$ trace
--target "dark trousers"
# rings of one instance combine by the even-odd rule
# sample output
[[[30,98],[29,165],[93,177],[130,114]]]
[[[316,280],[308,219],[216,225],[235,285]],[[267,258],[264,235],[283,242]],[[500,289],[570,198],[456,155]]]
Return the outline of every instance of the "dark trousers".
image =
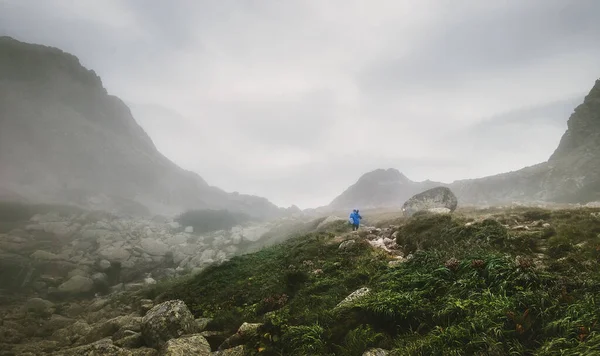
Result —
[[[357,224],[353,224],[352,227],[353,227],[353,231],[357,231],[359,229],[359,225]]]

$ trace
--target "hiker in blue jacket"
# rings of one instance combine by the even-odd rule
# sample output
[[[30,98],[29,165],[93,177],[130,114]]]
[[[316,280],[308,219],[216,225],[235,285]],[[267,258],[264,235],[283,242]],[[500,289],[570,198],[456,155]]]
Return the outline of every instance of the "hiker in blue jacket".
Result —
[[[360,214],[358,209],[354,209],[352,213],[350,215],[350,219],[353,227],[353,231],[357,231],[358,230],[360,225],[360,221],[362,218]]]

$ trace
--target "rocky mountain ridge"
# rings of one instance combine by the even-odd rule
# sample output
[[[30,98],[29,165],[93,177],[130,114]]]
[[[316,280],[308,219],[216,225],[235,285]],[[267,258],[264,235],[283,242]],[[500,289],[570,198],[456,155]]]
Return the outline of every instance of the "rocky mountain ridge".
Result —
[[[228,193],[210,185],[197,174],[180,168],[158,151],[150,138],[134,119],[128,107],[118,98],[108,94],[100,78],[94,71],[84,68],[76,57],[55,48],[21,42],[9,37],[0,37],[0,168],[0,200],[17,200],[38,203],[73,204],[87,208],[139,215],[160,213],[171,215],[190,208],[225,209],[242,212],[261,219],[277,217],[288,213],[264,198],[234,193]]]
[[[577,203],[586,203],[600,200],[600,80],[597,80],[589,93],[584,99],[583,103],[576,107],[568,122],[568,127],[558,147],[547,161],[520,170],[477,179],[469,179],[456,181],[449,184],[429,181],[421,182],[413,182],[396,169],[378,170],[365,174],[353,185],[321,210],[349,209],[357,207],[367,208],[378,207],[399,207],[413,195],[436,186],[444,186],[449,188],[458,196],[459,204],[478,205],[496,205],[516,202]]]

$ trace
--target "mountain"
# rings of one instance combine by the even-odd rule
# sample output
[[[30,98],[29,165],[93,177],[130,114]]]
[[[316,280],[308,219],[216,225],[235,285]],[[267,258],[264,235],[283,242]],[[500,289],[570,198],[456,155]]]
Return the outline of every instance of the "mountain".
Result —
[[[156,213],[169,214],[192,208],[226,209],[246,213],[257,218],[269,218],[281,215],[285,210],[277,207],[264,198],[226,192],[210,185],[195,173],[182,169],[159,152],[150,138],[134,119],[129,109],[119,98],[109,95],[96,72],[83,67],[75,56],[54,48],[20,42],[10,37],[0,37],[0,192],[3,197],[33,202],[68,203],[82,206],[138,214]]]
[[[547,161],[515,171],[476,179],[459,180],[449,184],[430,182],[415,182],[411,181],[395,169],[378,170],[365,174],[358,181],[330,203],[328,209],[348,209],[356,206],[365,208],[370,207],[397,207],[413,195],[436,186],[448,186],[457,195],[460,204],[492,205],[514,202],[531,202],[584,203],[600,200],[600,80],[598,80],[580,105],[576,107],[567,122],[567,130],[562,137],[559,146]]]
[[[384,207],[400,207],[407,199],[420,192],[432,188],[441,184],[432,181],[414,182],[409,179],[403,174],[397,170],[392,168],[388,169],[378,169],[363,175],[355,184],[351,186],[329,204],[328,208],[333,210],[342,209],[357,208],[362,209]]]

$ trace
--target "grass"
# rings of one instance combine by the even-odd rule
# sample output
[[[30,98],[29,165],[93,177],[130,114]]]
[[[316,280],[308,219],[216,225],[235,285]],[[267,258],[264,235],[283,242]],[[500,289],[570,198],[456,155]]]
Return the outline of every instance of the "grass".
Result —
[[[597,209],[551,210],[525,209],[488,211],[482,216],[463,214],[452,217],[441,215],[421,215],[401,222],[396,234],[398,244],[414,258],[393,268],[388,266],[389,256],[360,239],[349,250],[338,250],[339,236],[348,235],[343,224],[333,224],[325,231],[308,234],[210,268],[195,276],[163,287],[157,286],[149,296],[164,300],[176,298],[184,299],[195,315],[214,318],[209,327],[213,330],[233,332],[244,322],[259,322],[264,324],[257,336],[244,340],[250,355],[360,355],[369,348],[378,347],[390,350],[397,355],[597,355],[600,344],[600,269],[598,265],[600,254],[600,220]],[[371,291],[367,296],[339,309],[335,306],[356,289],[367,286]]]

